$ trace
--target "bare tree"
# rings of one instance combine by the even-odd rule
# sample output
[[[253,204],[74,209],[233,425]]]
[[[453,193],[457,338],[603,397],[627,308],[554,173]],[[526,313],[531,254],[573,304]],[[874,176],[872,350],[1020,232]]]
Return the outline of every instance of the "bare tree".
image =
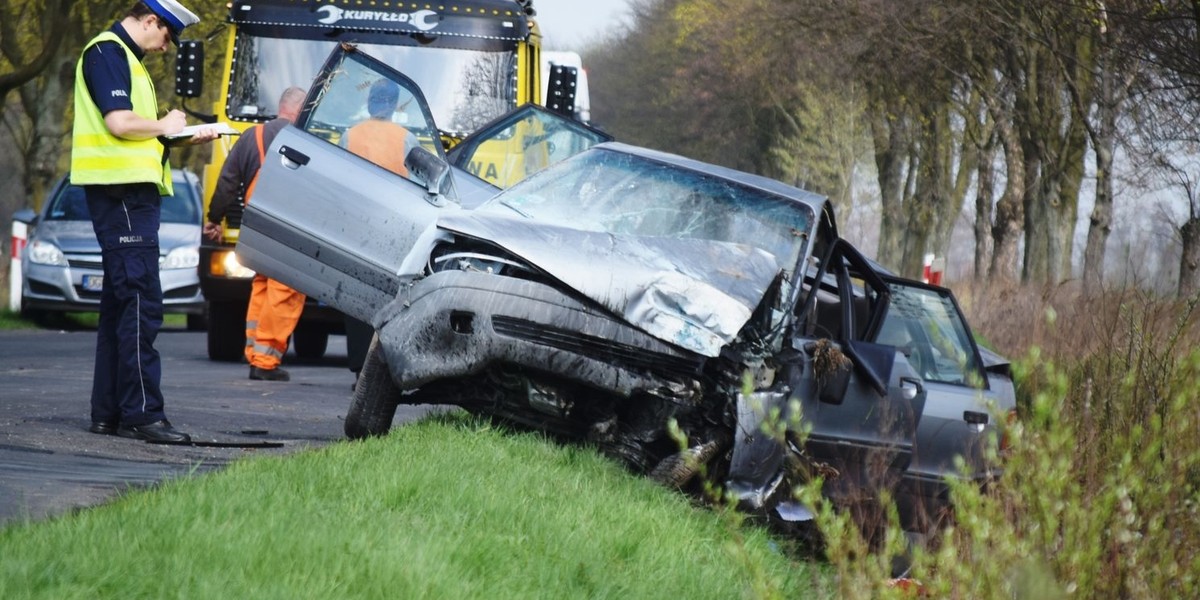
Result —
[[[1200,134],[1194,125],[1200,117],[1200,0],[1175,0],[1158,2],[1141,0],[1121,6],[1126,10],[1112,16],[1123,20],[1122,26],[1130,33],[1122,40],[1121,48],[1147,70],[1134,88],[1138,106],[1131,114],[1138,127],[1138,154],[1145,156],[1184,193],[1187,212],[1183,222],[1176,224],[1182,245],[1177,291],[1182,297],[1200,292],[1200,205],[1197,198],[1196,149],[1200,143]]]
[[[41,74],[51,62],[60,47],[69,22],[66,17],[75,0],[51,0],[41,2],[10,0],[0,6],[0,53],[6,63],[0,75],[0,98],[6,98],[9,93]],[[0,117],[3,111],[3,103],[0,103]]]
[[[1134,139],[1121,131],[1135,119],[1160,120],[1166,115],[1183,115],[1172,126],[1142,127],[1140,137],[1162,136],[1200,146],[1192,115],[1200,116],[1200,0],[998,0],[984,4],[968,0],[812,0],[780,3],[763,0],[637,0],[632,30],[589,59],[597,98],[595,114],[624,139],[779,177],[841,198],[856,166],[855,140],[870,139],[880,209],[879,254],[889,266],[913,276],[924,252],[943,252],[970,194],[975,206],[975,274],[992,279],[1055,283],[1072,276],[1075,228],[1089,157],[1095,156],[1096,188],[1084,257],[1084,283],[1092,289],[1102,281],[1105,248],[1113,227],[1118,148]],[[812,109],[830,90],[846,91],[845,117],[836,120],[842,133],[819,122],[836,121]],[[832,157],[822,165],[810,164],[821,156]]]

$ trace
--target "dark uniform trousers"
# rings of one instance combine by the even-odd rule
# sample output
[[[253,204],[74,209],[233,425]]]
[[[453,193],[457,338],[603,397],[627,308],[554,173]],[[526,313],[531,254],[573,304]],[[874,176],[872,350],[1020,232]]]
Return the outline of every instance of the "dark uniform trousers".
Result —
[[[93,422],[119,423],[127,427],[143,425],[164,419],[160,356],[153,346],[163,318],[159,263],[158,233],[160,220],[161,199],[155,183],[85,186],[86,197],[95,232],[101,245],[104,278],[100,303],[95,366],[91,404]]]

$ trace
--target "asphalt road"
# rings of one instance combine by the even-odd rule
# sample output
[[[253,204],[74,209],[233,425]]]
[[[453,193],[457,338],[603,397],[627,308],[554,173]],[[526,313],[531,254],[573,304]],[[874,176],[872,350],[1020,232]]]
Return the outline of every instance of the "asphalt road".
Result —
[[[344,337],[332,336],[324,359],[304,361],[289,353],[283,366],[291,373],[291,382],[250,381],[246,364],[208,361],[205,333],[163,329],[156,344],[162,359],[166,412],[173,425],[199,441],[245,444],[246,448],[161,445],[89,433],[89,402],[95,340],[95,331],[0,331],[0,525],[22,519],[41,519],[101,503],[130,488],[215,469],[244,457],[287,454],[345,440],[342,429],[353,376],[347,367]],[[425,408],[400,406],[396,421],[413,419],[427,412]]]

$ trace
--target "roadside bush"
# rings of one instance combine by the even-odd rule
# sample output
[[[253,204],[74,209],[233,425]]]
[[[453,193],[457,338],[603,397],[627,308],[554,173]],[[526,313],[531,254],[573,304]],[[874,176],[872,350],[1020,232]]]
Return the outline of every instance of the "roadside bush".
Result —
[[[965,294],[964,306],[981,335],[1000,351],[1015,357],[1020,419],[1004,429],[1011,446],[1004,453],[1005,476],[985,490],[966,482],[951,482],[956,517],[932,546],[913,550],[911,575],[929,596],[952,598],[1200,598],[1200,354],[1195,315],[1198,300],[1163,300],[1132,291],[1085,299],[1066,287],[1039,295],[1016,290],[995,294]],[[817,515],[829,558],[841,581],[855,583],[838,587],[843,597],[910,597],[911,591],[888,584],[884,570],[903,547],[893,532],[882,548],[871,554],[844,516],[822,508]],[[808,501],[820,503],[812,486],[800,491]]]

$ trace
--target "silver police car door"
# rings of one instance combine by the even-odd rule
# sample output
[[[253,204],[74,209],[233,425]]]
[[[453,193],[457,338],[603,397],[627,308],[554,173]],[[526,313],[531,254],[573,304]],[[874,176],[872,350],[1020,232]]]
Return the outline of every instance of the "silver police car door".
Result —
[[[420,234],[447,208],[455,207],[451,183],[443,179],[446,167],[439,134],[426,101],[415,82],[349,45],[341,45],[332,52],[309,92],[298,122],[284,129],[271,144],[255,190],[244,214],[237,252],[240,261],[260,273],[280,281],[355,318],[367,321],[397,294],[399,267]],[[362,158],[365,145],[386,151]]]

